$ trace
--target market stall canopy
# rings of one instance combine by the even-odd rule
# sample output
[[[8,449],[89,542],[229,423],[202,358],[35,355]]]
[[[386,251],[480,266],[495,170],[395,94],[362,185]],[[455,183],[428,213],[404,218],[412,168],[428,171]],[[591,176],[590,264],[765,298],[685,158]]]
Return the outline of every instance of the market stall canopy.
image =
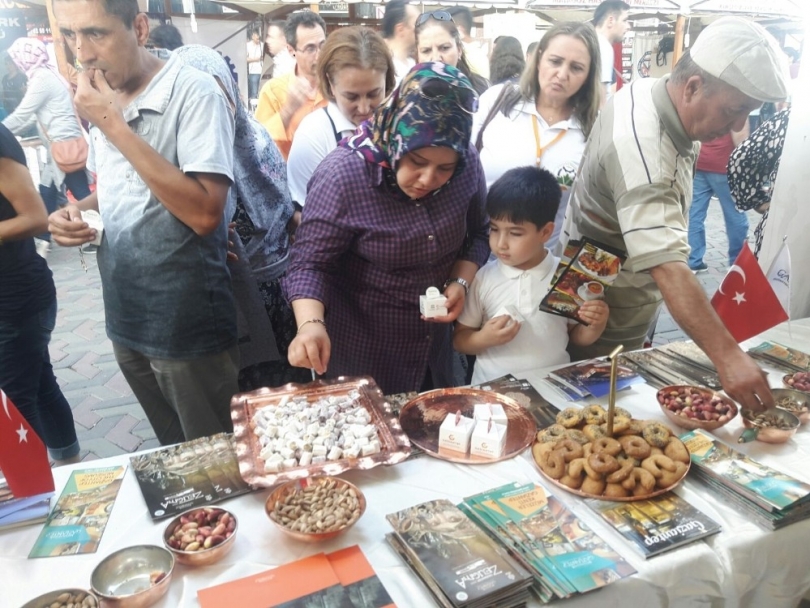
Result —
[[[336,2],[331,0],[240,0],[235,2],[228,0],[213,0],[217,2],[221,2],[233,6],[238,6],[262,14],[273,12],[281,7],[295,5],[307,6],[317,4],[321,6],[321,11],[345,11],[348,4],[356,4],[362,1],[371,4],[383,4],[382,0],[344,0]],[[426,7],[453,6],[461,5],[474,9],[484,10],[493,8],[512,9],[519,9],[521,2],[516,0],[429,0],[425,2],[410,2],[414,4]]]
[[[797,1],[799,0],[693,0],[688,2],[683,2],[683,13],[694,15],[717,13],[728,15],[745,15],[757,17],[791,17],[802,18],[808,9]]]
[[[555,21],[583,21],[592,19],[594,11],[600,3],[599,1],[581,0],[528,0],[526,8],[536,12],[543,17]],[[630,5],[631,17],[635,18],[663,14],[674,15],[683,11],[682,2],[675,0],[624,0]]]

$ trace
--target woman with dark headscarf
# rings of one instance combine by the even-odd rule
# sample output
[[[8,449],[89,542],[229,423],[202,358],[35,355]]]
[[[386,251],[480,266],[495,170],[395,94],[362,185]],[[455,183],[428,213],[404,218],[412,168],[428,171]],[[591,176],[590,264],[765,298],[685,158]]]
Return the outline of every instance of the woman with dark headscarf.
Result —
[[[225,60],[219,53],[202,45],[185,45],[173,51],[184,63],[213,76],[220,85],[234,113],[235,125],[234,158],[234,185],[230,191],[225,210],[226,221],[235,222],[236,238],[231,239],[233,256],[229,263],[238,309],[240,364],[239,386],[241,390],[250,390],[264,386],[275,386],[289,382],[306,382],[312,378],[307,371],[291,367],[287,360],[287,348],[295,333],[295,324],[291,309],[282,296],[280,281],[289,261],[289,241],[287,227],[294,210],[287,185],[286,166],[280,152],[264,127],[247,111]]]
[[[455,68],[441,63],[417,64],[370,119],[326,157],[312,177],[287,276],[282,283],[295,313],[299,331],[289,350],[290,363],[330,375],[371,375],[386,394],[453,385],[450,327],[463,308],[467,287],[488,254],[488,219],[484,210],[486,186],[477,153],[469,141],[477,97],[468,79]],[[448,315],[427,321],[420,316],[419,296],[432,286],[439,288],[447,298]]]

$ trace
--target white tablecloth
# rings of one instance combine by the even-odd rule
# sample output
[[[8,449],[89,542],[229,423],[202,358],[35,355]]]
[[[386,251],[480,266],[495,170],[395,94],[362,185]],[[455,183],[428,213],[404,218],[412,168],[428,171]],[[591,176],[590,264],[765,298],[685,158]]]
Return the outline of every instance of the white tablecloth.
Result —
[[[638,570],[638,574],[598,591],[566,600],[564,606],[749,606],[773,608],[795,606],[810,588],[810,522],[797,523],[777,532],[766,532],[723,504],[700,483],[689,478],[677,489],[680,495],[723,525],[722,533],[645,561],[634,553],[623,539],[572,495],[554,492],[605,538]],[[177,565],[169,593],[156,605],[164,608],[197,605],[196,590],[253,574],[316,553],[359,543],[398,607],[425,607],[434,605],[427,592],[384,541],[384,534],[390,530],[384,515],[396,510],[439,497],[457,502],[466,496],[510,482],[542,482],[528,452],[510,461],[487,465],[457,465],[423,456],[395,466],[345,473],[345,477],[363,489],[369,505],[364,516],[350,531],[325,544],[313,545],[291,541],[267,521],[263,507],[268,491],[260,491],[222,503],[240,519],[235,549],[220,563],[197,569]],[[17,607],[38,594],[61,587],[89,587],[90,574],[101,558],[123,547],[143,543],[160,544],[165,522],[152,523],[133,473],[128,471],[97,553],[56,558],[26,559],[42,526],[38,525],[0,533],[0,608]],[[754,442],[738,446],[757,460],[809,482],[810,430],[802,430],[786,445],[770,445]],[[666,420],[657,405],[653,388],[643,385],[621,392],[617,403],[633,412],[637,418]],[[793,323],[791,336],[783,326],[765,334],[767,338],[810,351],[810,323]],[[57,491],[61,491],[72,469],[128,464],[128,455],[55,469]],[[716,433],[721,440],[734,445],[743,425],[737,418]],[[545,373],[529,378],[546,397],[562,405],[555,393],[541,382]],[[780,386],[781,373],[773,373],[770,384]]]

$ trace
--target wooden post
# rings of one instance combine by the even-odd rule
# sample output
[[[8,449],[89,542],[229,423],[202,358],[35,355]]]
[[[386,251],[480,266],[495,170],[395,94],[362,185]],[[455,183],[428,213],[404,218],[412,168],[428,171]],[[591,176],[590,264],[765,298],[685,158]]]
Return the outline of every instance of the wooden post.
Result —
[[[319,13],[319,4],[317,3],[312,3],[314,4],[310,4],[310,8],[311,12],[318,13]]]
[[[70,83],[70,73],[68,69],[70,63],[66,57],[65,46],[59,32],[53,11],[53,4],[52,0],[46,0],[46,6],[50,29],[52,34],[55,55],[59,72]]]
[[[683,53],[686,18],[687,17],[679,14],[677,17],[675,33],[675,37],[672,61],[673,68],[677,64]]]

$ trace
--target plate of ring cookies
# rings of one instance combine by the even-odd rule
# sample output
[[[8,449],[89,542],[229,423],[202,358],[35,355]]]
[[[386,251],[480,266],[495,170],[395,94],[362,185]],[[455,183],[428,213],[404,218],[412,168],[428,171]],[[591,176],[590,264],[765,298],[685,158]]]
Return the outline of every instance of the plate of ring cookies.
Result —
[[[634,501],[648,499],[674,488],[687,474],[690,464],[690,456],[687,448],[667,426],[658,422],[633,419],[629,411],[615,406],[612,437],[607,436],[607,411],[600,405],[591,405],[583,408],[569,407],[557,414],[557,423],[540,431],[532,448],[533,458],[541,473],[554,484],[569,492],[585,497],[616,501]]]

